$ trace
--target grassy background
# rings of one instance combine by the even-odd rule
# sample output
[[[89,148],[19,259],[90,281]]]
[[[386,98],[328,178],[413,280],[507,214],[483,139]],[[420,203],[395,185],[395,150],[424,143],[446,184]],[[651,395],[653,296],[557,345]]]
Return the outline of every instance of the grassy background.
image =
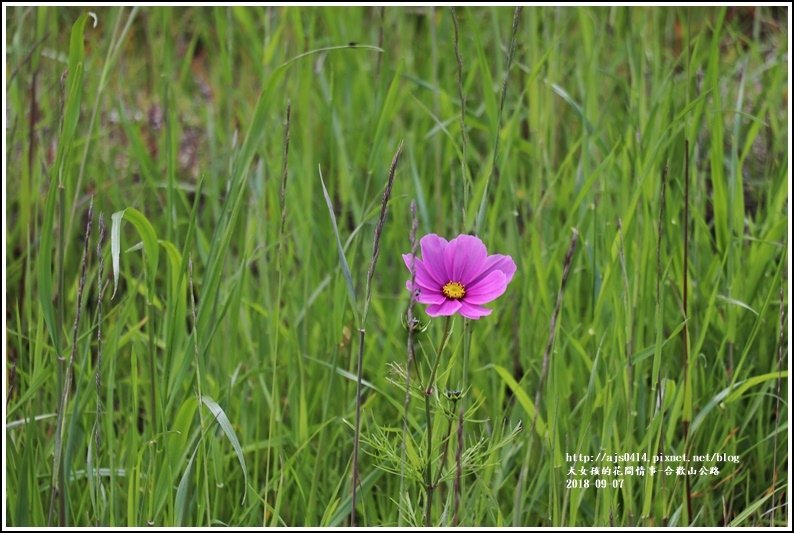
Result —
[[[139,525],[345,525],[349,519],[358,324],[354,315],[318,173],[322,169],[356,292],[363,294],[380,200],[392,155],[404,140],[373,284],[363,368],[362,434],[402,427],[402,391],[388,381],[390,362],[405,362],[406,271],[399,254],[409,251],[410,200],[418,204],[419,234],[477,231],[491,251],[513,255],[519,270],[491,316],[473,323],[466,405],[479,405],[465,428],[467,448],[523,421],[525,429],[463,481],[462,525],[786,525],[788,482],[787,337],[788,84],[786,11],[781,8],[525,9],[520,13],[504,108],[499,112],[514,10],[459,8],[462,79],[458,87],[453,18],[449,9],[412,8],[95,8],[97,26],[80,9],[15,7],[7,10],[7,62],[6,515],[8,524]],[[682,476],[623,477],[623,488],[567,488],[567,453],[658,453],[737,454],[740,463],[718,463],[718,476],[692,476],[689,492]],[[421,486],[380,470],[366,442],[362,446],[358,523],[372,525],[420,522]],[[572,227],[581,233],[563,299],[545,382],[538,382]],[[462,321],[458,317],[439,385],[461,385]],[[291,102],[285,230],[280,231],[285,114]],[[450,523],[451,490],[440,491],[432,522]],[[80,290],[83,243],[92,197],[93,217],[84,290]],[[409,427],[418,440],[425,427],[421,402],[411,403]],[[118,230],[118,289],[113,288],[112,227]],[[685,141],[689,141],[690,198],[685,198]],[[66,409],[57,406],[72,361]],[[100,257],[96,253],[100,213],[106,226]],[[459,91],[465,96],[465,151],[461,128]],[[685,265],[685,205],[689,206],[689,240]],[[434,321],[420,343],[441,335]],[[688,314],[683,305],[685,267],[688,275]],[[537,391],[539,424],[532,425]]]

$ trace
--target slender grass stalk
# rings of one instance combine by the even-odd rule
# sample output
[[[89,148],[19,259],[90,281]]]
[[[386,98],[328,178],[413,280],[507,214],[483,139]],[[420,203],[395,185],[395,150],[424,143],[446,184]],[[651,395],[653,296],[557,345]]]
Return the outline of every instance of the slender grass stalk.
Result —
[[[663,307],[661,287],[663,275],[662,264],[662,249],[664,233],[664,224],[668,167],[665,165],[662,170],[659,200],[659,212],[657,222],[656,263],[655,290],[656,299],[655,304],[656,336],[654,364],[651,379],[653,385],[651,395],[656,397],[657,409],[661,411],[662,426],[664,423],[664,389],[661,382],[661,374],[658,361],[661,357],[663,324]],[[660,438],[658,454],[664,457],[664,438]],[[662,494],[666,495],[666,479],[662,476]],[[663,525],[667,525],[668,519],[665,507],[665,513],[662,518]],[[664,465],[660,461],[660,470]]]
[[[436,212],[444,213],[445,205],[443,197],[443,192],[446,185],[442,168],[442,160],[443,152],[440,137],[434,135],[432,150],[433,178],[434,176],[433,189],[434,201]],[[430,52],[430,80],[434,87],[439,87],[439,61],[437,33],[436,25],[432,23],[428,25],[428,32]],[[439,117],[441,113],[441,106],[440,91],[434,91],[432,102],[432,114]],[[435,20],[435,6],[426,7],[427,19],[431,21]],[[450,187],[450,191],[454,191],[454,187]]]
[[[59,176],[58,190],[59,200],[58,208],[59,212],[58,234],[57,241],[58,250],[57,277],[58,281],[57,298],[58,302],[56,328],[56,338],[54,342],[57,355],[58,379],[58,393],[61,400],[58,407],[60,420],[63,399],[67,392],[66,368],[67,362],[65,355],[66,348],[63,344],[65,317],[65,244],[66,237],[65,228],[66,224],[65,215],[66,206],[65,201],[65,186]],[[61,443],[57,440],[57,444],[55,453],[58,463],[58,468],[53,468],[53,475],[58,477],[57,483],[53,483],[53,495],[57,495],[57,502],[51,497],[49,512],[48,525],[52,525],[52,517],[54,510],[58,512],[59,525],[66,526],[67,503],[66,494],[61,490],[57,490],[57,487],[65,487],[66,481],[65,474],[60,469],[60,452]],[[62,439],[62,431],[60,423],[56,430],[56,439]]]
[[[157,400],[159,395],[157,391],[156,352],[155,334],[154,330],[156,321],[154,318],[155,308],[153,301],[153,295],[147,294],[148,345],[148,355],[150,386],[150,397],[151,423],[150,427],[152,441],[158,432]]]
[[[380,214],[375,230],[373,240],[373,249],[367,274],[365,296],[361,318],[361,324],[359,328],[359,347],[357,363],[356,402],[356,413],[352,473],[351,506],[350,525],[356,527],[356,501],[358,481],[358,461],[360,441],[361,394],[363,377],[363,361],[366,331],[365,326],[370,304],[372,291],[372,281],[380,252],[380,241],[387,214],[389,200],[390,200],[397,167],[403,148],[403,141],[401,141],[393,158],[390,166],[385,189],[382,198]]]
[[[282,277],[281,260],[286,221],[286,193],[289,170],[288,160],[289,154],[291,111],[291,101],[287,100],[287,105],[284,131],[283,152],[282,156],[283,158],[281,178],[279,193],[280,219],[277,260],[279,279]]]
[[[517,6],[514,11],[512,26],[510,46],[508,48],[504,79],[502,84],[496,130],[494,134],[494,146],[491,166],[477,215],[475,226],[475,234],[478,232],[482,224],[485,214],[486,205],[488,205],[488,191],[492,181],[497,172],[501,130],[504,107],[507,96],[507,90],[509,77],[517,40],[518,28],[521,14],[523,7]]]
[[[89,244],[93,217],[93,196],[88,209],[80,276],[78,283],[75,318],[72,329],[72,341],[69,359],[66,363],[63,386],[58,407],[55,435],[51,492],[50,497],[50,521],[54,510],[57,504],[61,526],[66,526],[66,512],[65,505],[67,488],[65,484],[66,477],[62,469],[63,439],[66,414],[72,382],[72,377],[74,362],[77,350],[79,326],[82,312],[82,300],[86,279],[87,266],[90,254]]]
[[[96,250],[98,264],[97,273],[97,298],[96,303],[97,307],[96,346],[95,378],[96,396],[96,412],[93,430],[94,438],[94,462],[97,466],[94,471],[96,487],[101,486],[101,477],[99,472],[101,441],[101,421],[104,411],[101,393],[101,375],[103,358],[102,348],[103,344],[102,331],[104,291],[108,284],[103,281],[104,271],[104,257],[102,248],[105,234],[105,226],[103,214],[100,212],[98,220],[98,236]],[[95,518],[95,525],[100,526],[100,517],[98,514]]]
[[[380,241],[387,213],[388,203],[391,197],[394,180],[398,163],[403,150],[404,141],[400,141],[397,150],[394,155],[389,169],[387,181],[382,197],[380,215],[376,225],[373,240],[373,248],[366,280],[366,290],[361,322],[365,325],[371,300],[372,285],[372,281],[377,263],[380,253]]]
[[[668,167],[665,165],[662,171],[659,199],[659,212],[657,222],[656,258],[655,297],[655,305],[656,339],[657,349],[661,349],[663,322],[663,311],[661,287],[663,275],[662,262],[662,249],[664,233],[664,219],[666,200],[666,191]],[[654,386],[659,377],[658,374],[658,368],[655,367],[652,379]]]
[[[365,328],[359,328],[359,346],[357,362],[357,367],[356,410],[353,457],[352,474],[351,503],[351,508],[350,523],[351,527],[357,527],[357,522],[356,511],[357,493],[359,481],[358,461],[360,441],[361,394],[361,385],[363,378],[363,372],[362,368],[365,339]]]
[[[283,273],[282,262],[284,239],[286,224],[286,194],[289,171],[289,157],[291,110],[291,101],[288,99],[284,124],[284,131],[282,149],[282,168],[279,192],[280,220],[277,244],[277,251],[275,260],[277,276],[276,302],[274,308],[272,333],[271,362],[272,368],[270,390],[271,398],[278,398],[277,370],[281,322],[282,294],[283,290]],[[265,494],[269,494],[271,459],[274,452],[268,448],[266,463],[266,487]],[[272,439],[275,431],[276,415],[270,417],[268,433],[268,440]],[[263,505],[263,526],[267,525],[267,505]],[[273,462],[274,469],[276,463],[274,457]]]
[[[27,168],[26,167],[27,177],[27,182],[22,184],[30,191],[33,187],[35,168],[34,167],[34,158],[37,146],[35,129],[37,120],[37,81],[39,73],[38,68],[32,72],[29,91],[30,99],[28,109]],[[29,224],[28,213],[23,213],[19,222],[24,228]]]
[[[407,347],[405,393],[403,401],[403,418],[401,451],[400,498],[405,492],[405,484],[406,446],[408,435],[408,425],[409,409],[411,396],[410,391],[411,381],[410,372],[415,360],[415,334],[418,327],[418,323],[414,315],[414,309],[416,301],[416,292],[411,290],[406,311]],[[409,237],[411,249],[411,262],[410,266],[411,278],[411,287],[415,285],[416,273],[415,262],[418,244],[417,237],[418,222],[415,199],[410,204],[411,223]],[[401,507],[398,526],[403,526],[406,521]]]
[[[684,326],[682,330],[684,385],[684,407],[682,421],[684,436],[684,448],[689,454],[691,443],[689,430],[691,419],[692,389],[692,374],[690,366],[690,340],[688,323],[689,317],[688,295],[689,291],[688,281],[689,271],[689,224],[690,216],[689,212],[690,202],[689,149],[689,142],[685,139],[684,198],[683,245],[683,270],[682,275],[683,291],[683,316]],[[693,518],[691,478],[688,468],[685,479],[687,518],[687,525],[691,524]]]
[[[456,78],[458,93],[460,104],[460,114],[459,118],[460,124],[461,150],[460,164],[461,168],[461,178],[463,185],[463,200],[461,208],[461,215],[465,225],[466,215],[466,209],[468,208],[471,183],[470,177],[467,170],[468,166],[467,149],[467,137],[465,121],[466,109],[466,100],[463,85],[463,63],[460,50],[459,33],[459,23],[455,7],[451,5],[450,10],[452,17],[454,32],[454,48],[457,68],[456,73]]]
[[[188,278],[190,294],[192,326],[192,333],[194,362],[196,370],[196,388],[200,429],[201,433],[201,443],[203,471],[204,480],[203,484],[207,525],[212,525],[211,509],[212,509],[209,491],[209,475],[207,463],[208,459],[206,447],[206,443],[203,437],[207,429],[202,408],[202,400],[203,396],[202,389],[201,359],[199,355],[199,349],[197,325],[197,320],[192,257],[188,257]]]

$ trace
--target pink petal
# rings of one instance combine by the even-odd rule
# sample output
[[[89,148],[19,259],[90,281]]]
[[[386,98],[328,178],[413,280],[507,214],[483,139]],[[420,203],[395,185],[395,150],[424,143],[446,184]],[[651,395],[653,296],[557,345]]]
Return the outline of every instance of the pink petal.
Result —
[[[497,254],[486,257],[482,269],[475,277],[467,286],[467,287],[476,285],[488,275],[495,271],[499,271],[503,272],[506,278],[506,283],[510,283],[516,270],[516,265],[511,256]]]
[[[481,306],[468,303],[465,301],[461,301],[461,308],[459,312],[464,317],[475,320],[479,319],[481,317],[490,315],[492,313],[492,309],[489,309]]]
[[[469,282],[482,271],[487,254],[486,248],[482,241],[476,237],[469,235],[463,234],[450,241],[444,252],[444,262],[449,279],[446,281],[456,281],[461,283],[465,286]]]
[[[425,263],[417,257],[414,261],[414,266],[416,277],[416,283],[426,289],[434,290],[438,291],[441,286],[428,272]],[[407,268],[411,272],[411,254],[403,254],[403,258]]]
[[[441,304],[446,301],[446,297],[439,292],[426,289],[417,284],[416,286],[417,293],[415,302],[423,304]],[[412,290],[411,281],[407,279],[406,284],[406,289],[410,291]]]
[[[505,292],[507,286],[506,275],[500,270],[495,270],[479,281],[473,286],[467,287],[464,299],[466,303],[473,304],[483,304],[491,301],[499,297]]]
[[[428,274],[436,283],[439,287],[449,281],[444,263],[444,250],[449,244],[447,240],[442,238],[435,234],[427,234],[420,241],[420,245],[422,253],[422,258]]]
[[[462,307],[462,303],[457,300],[446,300],[444,303],[436,305],[431,305],[426,308],[427,314],[432,317],[445,316],[449,316],[454,314]]]

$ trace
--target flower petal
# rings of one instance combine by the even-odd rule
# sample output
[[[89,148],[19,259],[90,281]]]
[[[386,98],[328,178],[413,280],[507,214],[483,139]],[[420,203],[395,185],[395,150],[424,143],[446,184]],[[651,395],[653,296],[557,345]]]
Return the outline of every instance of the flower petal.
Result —
[[[471,281],[467,287],[476,285],[494,271],[499,271],[503,272],[506,278],[506,283],[510,283],[516,270],[516,265],[511,256],[497,254],[486,257],[483,267],[479,274]]]
[[[427,314],[432,317],[445,316],[450,316],[457,312],[462,307],[462,303],[457,300],[446,300],[444,303],[436,305],[431,305],[426,308]]]
[[[417,257],[414,261],[414,265],[416,277],[416,283],[426,289],[437,291],[439,291],[441,286],[428,272],[425,263]],[[407,268],[411,272],[411,254],[403,254],[403,258]]]
[[[448,281],[456,281],[462,283],[464,286],[480,273],[487,255],[487,251],[485,246],[480,239],[471,235],[463,234],[450,241],[444,252],[444,260]]]
[[[483,304],[491,301],[499,297],[505,292],[507,286],[506,275],[500,270],[494,270],[484,278],[476,283],[476,285],[466,288],[466,294],[464,298],[465,302],[471,304]]]
[[[446,301],[446,297],[439,292],[433,290],[429,290],[418,284],[415,287],[417,293],[415,301],[422,304],[441,304]],[[412,290],[411,281],[407,279],[406,284],[406,289],[410,291]]]
[[[461,301],[461,308],[459,312],[464,317],[475,320],[479,319],[481,317],[490,315],[492,313],[492,309],[490,309],[477,305],[468,303],[465,301]]]
[[[444,250],[449,244],[447,240],[435,234],[427,234],[420,241],[420,245],[422,253],[422,258],[428,274],[436,283],[439,287],[449,281],[444,264]]]

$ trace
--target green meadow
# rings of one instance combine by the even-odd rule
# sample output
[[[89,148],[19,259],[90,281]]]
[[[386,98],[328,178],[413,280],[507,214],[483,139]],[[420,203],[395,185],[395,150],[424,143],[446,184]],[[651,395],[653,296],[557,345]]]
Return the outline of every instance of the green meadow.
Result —
[[[5,450],[5,517],[11,526],[380,526],[786,526],[788,511],[788,342],[789,64],[787,7],[644,8],[318,7],[121,8],[6,7]],[[512,281],[481,320],[431,318],[405,287],[411,275],[401,257],[429,232],[448,238],[474,233],[492,253],[511,255],[518,268]]]

